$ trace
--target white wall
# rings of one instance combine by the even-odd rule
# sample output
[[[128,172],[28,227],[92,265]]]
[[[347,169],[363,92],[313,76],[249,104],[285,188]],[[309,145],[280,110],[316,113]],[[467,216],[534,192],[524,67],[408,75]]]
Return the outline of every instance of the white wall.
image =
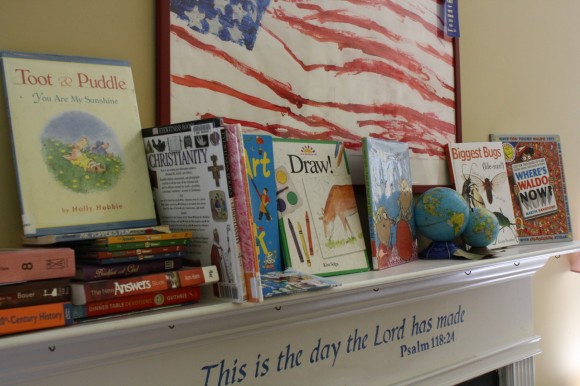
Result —
[[[475,1],[459,1],[461,35],[460,45],[463,137],[464,141],[485,141],[490,133],[548,133],[559,134],[563,143],[564,165],[574,231],[578,240],[580,233],[580,202],[577,197],[580,192],[580,153],[578,146],[580,139],[580,47],[578,39],[580,32],[580,2],[572,0],[542,1],[538,0],[495,0]],[[537,385],[580,385],[580,309],[577,297],[580,292],[580,274],[568,271],[574,256],[563,256],[558,259],[552,258],[534,278],[534,313],[536,332],[542,336],[542,353],[537,359],[536,375]]]

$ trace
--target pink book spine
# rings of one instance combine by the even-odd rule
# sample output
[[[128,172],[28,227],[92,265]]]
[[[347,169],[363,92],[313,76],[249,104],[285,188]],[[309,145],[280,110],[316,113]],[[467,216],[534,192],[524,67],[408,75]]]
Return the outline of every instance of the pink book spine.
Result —
[[[234,192],[234,201],[236,208],[238,225],[242,255],[244,275],[246,279],[246,285],[248,296],[248,301],[253,302],[261,302],[263,299],[260,281],[259,266],[257,260],[257,254],[254,246],[253,219],[251,210],[250,195],[245,169],[246,164],[241,133],[241,126],[236,124],[225,125],[228,138],[227,144],[230,161],[230,168],[232,184]]]

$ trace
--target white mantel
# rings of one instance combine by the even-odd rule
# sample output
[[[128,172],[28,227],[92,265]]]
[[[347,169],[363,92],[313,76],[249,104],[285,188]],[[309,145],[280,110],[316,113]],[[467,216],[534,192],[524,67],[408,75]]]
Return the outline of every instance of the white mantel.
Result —
[[[74,384],[93,385],[112,384],[135,385],[284,385],[288,384],[345,385],[359,384],[372,385],[400,384],[451,385],[499,368],[503,385],[533,385],[533,357],[540,352],[540,337],[533,332],[531,278],[550,257],[580,250],[580,242],[511,247],[498,257],[477,261],[458,260],[418,261],[390,269],[337,277],[343,286],[327,290],[271,299],[259,304],[237,304],[208,300],[197,305],[95,321],[68,327],[0,338],[0,385],[15,383],[51,385]],[[450,323],[446,326],[438,325],[438,317],[444,317]]]

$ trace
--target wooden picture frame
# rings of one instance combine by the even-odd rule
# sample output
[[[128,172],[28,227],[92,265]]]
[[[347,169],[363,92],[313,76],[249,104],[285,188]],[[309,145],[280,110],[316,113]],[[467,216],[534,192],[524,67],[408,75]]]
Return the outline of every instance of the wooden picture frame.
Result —
[[[207,2],[188,0],[156,0],[157,42],[157,124],[163,124],[220,116],[228,123],[240,123],[248,132],[262,132],[283,137],[342,140],[347,148],[354,184],[363,183],[362,160],[360,137],[369,136],[410,143],[414,191],[418,193],[435,186],[450,185],[444,150],[445,143],[461,142],[459,40],[443,36],[443,4],[437,1],[411,0],[386,5],[335,1],[341,8],[325,9],[317,3],[262,0],[247,1],[231,0],[222,2],[222,8],[209,7]]]

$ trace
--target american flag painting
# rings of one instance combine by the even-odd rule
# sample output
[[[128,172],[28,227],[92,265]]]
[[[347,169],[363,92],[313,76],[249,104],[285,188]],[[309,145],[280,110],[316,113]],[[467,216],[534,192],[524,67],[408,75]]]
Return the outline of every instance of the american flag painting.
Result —
[[[443,0],[327,0],[323,1],[289,0],[159,0],[160,79],[167,84],[158,84],[160,92],[160,123],[180,122],[194,119],[221,117],[228,123],[241,123],[246,131],[267,133],[281,137],[341,140],[349,151],[349,162],[360,155],[361,137],[369,136],[408,143],[411,150],[413,181],[414,185],[447,185],[448,181],[443,145],[456,141],[458,133],[456,114],[455,61],[453,40],[443,36]]]

